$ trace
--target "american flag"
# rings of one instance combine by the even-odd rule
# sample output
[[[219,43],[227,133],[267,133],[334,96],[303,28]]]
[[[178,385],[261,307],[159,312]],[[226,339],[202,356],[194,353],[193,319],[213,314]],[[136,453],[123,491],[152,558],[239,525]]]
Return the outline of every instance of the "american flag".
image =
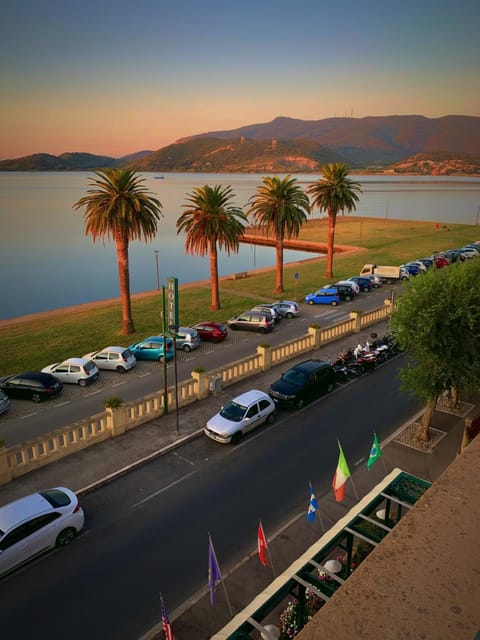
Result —
[[[175,640],[171,625],[169,619],[167,611],[162,596],[160,596],[161,604],[161,610],[162,626],[164,634],[165,640]]]

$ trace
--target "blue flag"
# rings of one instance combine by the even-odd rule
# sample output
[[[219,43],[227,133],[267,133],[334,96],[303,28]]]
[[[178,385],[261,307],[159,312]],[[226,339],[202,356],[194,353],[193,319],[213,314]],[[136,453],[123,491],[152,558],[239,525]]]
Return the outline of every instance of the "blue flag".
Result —
[[[310,493],[310,501],[307,513],[307,519],[311,522],[313,522],[315,518],[316,513],[318,509],[318,505],[316,497],[311,483],[309,483]]]
[[[219,566],[217,561],[216,556],[211,539],[209,535],[208,563],[208,584],[210,591],[210,601],[212,605],[216,602],[216,597],[215,590],[218,582],[221,582],[222,578]]]

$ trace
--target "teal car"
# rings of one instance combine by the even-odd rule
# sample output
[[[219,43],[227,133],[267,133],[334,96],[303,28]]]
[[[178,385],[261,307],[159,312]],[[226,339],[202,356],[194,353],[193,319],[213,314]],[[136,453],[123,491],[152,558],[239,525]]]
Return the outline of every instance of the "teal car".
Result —
[[[134,354],[135,358],[139,360],[147,360],[162,361],[165,355],[166,360],[168,361],[172,359],[174,355],[174,350],[172,338],[166,338],[166,351],[164,348],[164,340],[163,336],[152,336],[133,344],[128,347],[130,351]]]

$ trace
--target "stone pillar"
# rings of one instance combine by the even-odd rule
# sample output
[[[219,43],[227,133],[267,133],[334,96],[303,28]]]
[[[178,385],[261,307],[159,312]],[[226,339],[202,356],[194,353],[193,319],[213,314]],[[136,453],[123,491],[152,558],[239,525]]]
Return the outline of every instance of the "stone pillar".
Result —
[[[12,479],[12,472],[8,466],[7,449],[4,445],[0,445],[0,485],[4,485],[9,483]]]
[[[308,334],[313,337],[313,348],[315,349],[319,349],[321,345],[321,327],[318,325],[308,326]]]
[[[257,345],[257,352],[261,357],[261,367],[262,371],[266,371],[271,369],[272,363],[271,351],[269,345]]]
[[[208,372],[204,371],[192,371],[191,374],[192,377],[195,381],[195,392],[198,400],[200,400],[207,397],[209,393],[209,377]]]
[[[354,320],[355,321],[354,332],[358,334],[361,330],[361,317],[362,313],[361,309],[356,311],[351,311],[349,314],[350,318]]]
[[[122,435],[127,431],[127,411],[125,407],[121,406],[117,408],[106,408],[107,418],[107,428],[109,429],[112,438]]]

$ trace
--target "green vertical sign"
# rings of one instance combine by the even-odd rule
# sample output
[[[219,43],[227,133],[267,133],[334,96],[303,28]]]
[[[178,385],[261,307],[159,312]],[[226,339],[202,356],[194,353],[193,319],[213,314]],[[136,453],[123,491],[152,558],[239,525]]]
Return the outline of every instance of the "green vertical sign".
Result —
[[[175,328],[179,326],[178,309],[178,279],[174,277],[167,277],[167,329]]]

